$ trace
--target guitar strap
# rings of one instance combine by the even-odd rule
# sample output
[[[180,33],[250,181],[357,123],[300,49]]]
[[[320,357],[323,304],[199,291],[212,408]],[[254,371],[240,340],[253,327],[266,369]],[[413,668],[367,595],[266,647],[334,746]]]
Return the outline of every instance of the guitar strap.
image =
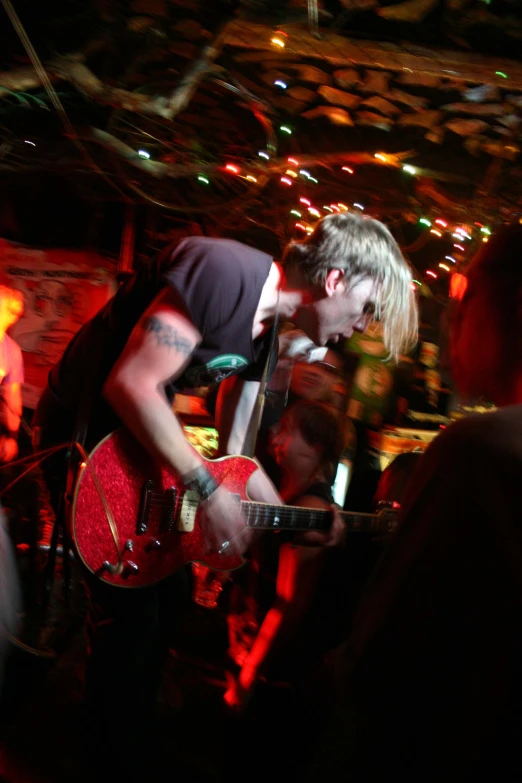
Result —
[[[254,408],[252,413],[241,451],[242,456],[254,457],[258,433],[261,422],[266,396],[266,389],[267,383],[278,361],[277,338],[279,323],[279,309],[280,291],[278,290],[276,310],[271,332],[269,349],[262,376],[260,381],[260,385]]]

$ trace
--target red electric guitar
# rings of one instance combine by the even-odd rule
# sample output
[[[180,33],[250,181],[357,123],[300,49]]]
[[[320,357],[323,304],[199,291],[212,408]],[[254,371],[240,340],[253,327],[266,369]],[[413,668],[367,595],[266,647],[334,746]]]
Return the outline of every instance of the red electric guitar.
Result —
[[[207,551],[199,518],[197,494],[186,489],[174,472],[153,462],[148,453],[127,430],[120,430],[103,439],[90,454],[88,463],[82,463],[74,494],[72,514],[72,532],[78,553],[87,568],[105,582],[124,587],[143,587],[160,581],[190,562],[200,562],[215,570],[234,570],[245,562],[241,556]],[[256,529],[299,531],[328,529],[332,519],[329,511],[251,502],[246,493],[247,481],[258,466],[251,458],[232,456],[214,460],[206,460],[206,467],[218,483],[225,486],[237,500],[248,526]],[[396,528],[396,511],[386,508],[377,514],[341,512],[349,531],[388,535]]]

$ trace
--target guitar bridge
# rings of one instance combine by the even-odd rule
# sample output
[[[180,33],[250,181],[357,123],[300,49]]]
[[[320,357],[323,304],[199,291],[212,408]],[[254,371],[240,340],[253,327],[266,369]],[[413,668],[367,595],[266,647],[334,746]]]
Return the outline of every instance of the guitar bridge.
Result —
[[[136,529],[137,534],[142,534],[146,532],[148,526],[153,487],[153,481],[150,479],[143,484],[140,497]]]
[[[154,481],[148,480],[142,486],[138,511],[136,529],[137,534],[141,535],[147,532],[152,513],[153,521],[157,526],[159,520],[160,527],[168,532],[174,528],[175,522],[175,515],[177,495],[177,491],[175,487],[171,487],[163,492],[154,492]]]

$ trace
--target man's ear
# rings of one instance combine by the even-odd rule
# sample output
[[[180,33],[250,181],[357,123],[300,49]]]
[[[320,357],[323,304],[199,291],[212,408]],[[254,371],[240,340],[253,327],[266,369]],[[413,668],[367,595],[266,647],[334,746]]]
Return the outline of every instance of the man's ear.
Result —
[[[327,296],[332,296],[335,294],[341,294],[345,292],[346,288],[346,282],[343,269],[333,268],[328,271],[325,282],[325,292]]]

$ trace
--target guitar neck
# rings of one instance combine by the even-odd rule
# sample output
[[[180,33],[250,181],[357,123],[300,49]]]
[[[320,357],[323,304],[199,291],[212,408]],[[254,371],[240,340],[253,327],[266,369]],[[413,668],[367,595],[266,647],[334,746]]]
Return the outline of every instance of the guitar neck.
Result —
[[[313,530],[322,531],[328,530],[331,525],[332,518],[331,511],[311,508],[282,505],[273,505],[249,501],[243,501],[241,505],[242,511],[249,527],[261,530],[276,530],[299,531]],[[377,532],[381,531],[380,515],[367,513],[341,512],[342,517],[349,532]]]

